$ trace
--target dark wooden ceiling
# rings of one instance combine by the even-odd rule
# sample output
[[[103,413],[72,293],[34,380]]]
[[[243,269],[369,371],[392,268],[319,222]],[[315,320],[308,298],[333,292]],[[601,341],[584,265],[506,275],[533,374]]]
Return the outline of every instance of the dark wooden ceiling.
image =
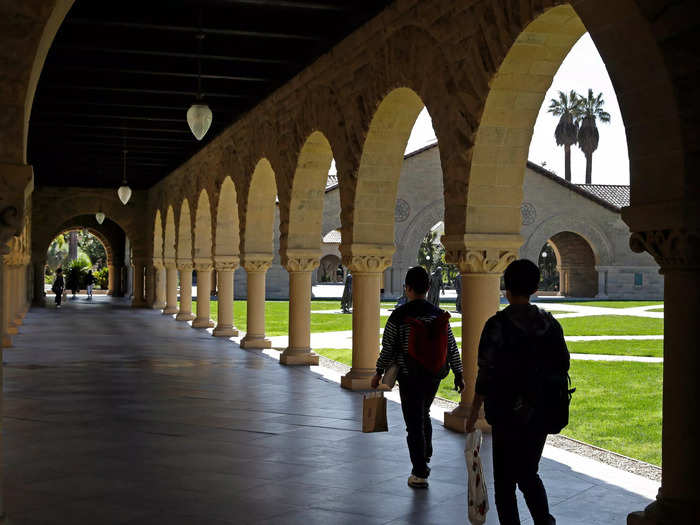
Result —
[[[31,116],[29,134],[29,162],[34,165],[37,185],[117,187],[122,177],[122,150],[127,149],[127,174],[130,185],[138,190],[150,187],[199,150],[238,117],[388,5],[390,0],[151,0],[111,2],[78,0],[70,11],[53,44],[40,79]],[[192,136],[186,121],[186,111],[197,98],[198,58],[201,63],[202,92],[213,113],[213,125],[201,143]],[[205,34],[198,52],[198,33]]]

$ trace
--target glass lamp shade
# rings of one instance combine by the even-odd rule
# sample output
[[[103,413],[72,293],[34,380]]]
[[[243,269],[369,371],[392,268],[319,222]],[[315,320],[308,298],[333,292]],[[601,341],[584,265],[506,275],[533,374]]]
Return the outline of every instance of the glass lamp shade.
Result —
[[[126,205],[130,199],[132,192],[131,188],[125,182],[117,189],[118,196],[122,203]]]
[[[95,214],[96,222],[97,220],[98,224],[102,224],[106,217],[104,213],[100,211]]]
[[[187,112],[187,122],[193,134],[197,140],[201,140],[205,136],[211,125],[212,121],[212,110],[205,104],[193,104]]]

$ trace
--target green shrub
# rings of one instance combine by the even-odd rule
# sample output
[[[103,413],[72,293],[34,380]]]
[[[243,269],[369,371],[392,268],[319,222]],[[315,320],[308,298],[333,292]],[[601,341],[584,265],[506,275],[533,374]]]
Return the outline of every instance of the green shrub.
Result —
[[[65,273],[65,280],[66,288],[72,291],[74,295],[86,286],[86,279],[87,271],[91,268],[91,264],[88,258],[79,256],[76,260],[72,261]]]
[[[94,272],[93,273],[96,283],[99,288],[104,290],[108,289],[108,285],[109,273],[108,267],[103,267],[103,268]]]

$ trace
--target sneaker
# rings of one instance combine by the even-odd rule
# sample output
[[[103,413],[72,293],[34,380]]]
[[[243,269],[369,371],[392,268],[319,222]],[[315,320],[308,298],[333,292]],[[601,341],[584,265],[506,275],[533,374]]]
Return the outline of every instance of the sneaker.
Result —
[[[416,488],[428,488],[428,481],[426,478],[422,478],[411,474],[409,477],[407,482],[409,487]]]

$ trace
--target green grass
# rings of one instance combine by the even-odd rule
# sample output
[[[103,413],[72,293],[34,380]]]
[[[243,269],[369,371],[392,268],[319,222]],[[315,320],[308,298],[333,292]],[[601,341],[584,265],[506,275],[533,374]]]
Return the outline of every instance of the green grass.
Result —
[[[664,307],[660,307],[662,308],[656,308],[645,310],[648,312],[664,312]]]
[[[663,306],[663,302],[659,301],[593,301],[571,302],[566,301],[566,304],[581,306],[589,306],[611,308],[631,308],[636,307],[658,305]]]
[[[657,465],[661,465],[662,391],[662,364],[618,362],[573,361],[570,374],[577,390],[572,401],[569,426],[563,431],[564,435],[610,450]]]
[[[558,319],[566,336],[609,335],[663,335],[663,319],[629,316],[614,316],[597,315],[581,317]]]
[[[568,348],[571,353],[613,355],[635,356],[644,357],[663,357],[663,340],[603,340],[599,341],[571,342],[567,343]]]
[[[661,463],[662,381],[662,364],[618,362],[572,361],[570,374],[574,385],[577,389],[572,401],[569,426],[562,432],[566,436],[657,465]],[[351,349],[316,349],[316,353],[350,366],[352,353]],[[460,401],[460,396],[454,389],[454,376],[451,372],[440,384],[438,396],[454,401]]]

